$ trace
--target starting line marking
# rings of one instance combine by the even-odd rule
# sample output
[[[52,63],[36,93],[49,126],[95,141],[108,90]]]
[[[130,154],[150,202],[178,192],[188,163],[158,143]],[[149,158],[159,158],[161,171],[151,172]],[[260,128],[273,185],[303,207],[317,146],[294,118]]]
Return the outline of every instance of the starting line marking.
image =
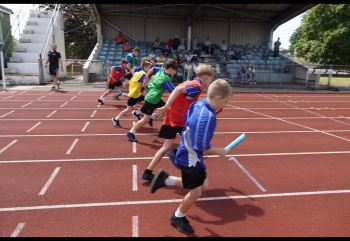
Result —
[[[77,96],[74,96],[70,98],[70,100],[74,100]]]
[[[89,117],[93,118],[95,115],[97,111],[98,110],[94,110],[91,116]]]
[[[136,191],[138,190],[137,181],[137,165],[132,165],[132,191]]]
[[[91,122],[86,122],[84,126],[81,130],[81,132],[84,132],[87,128],[90,123]]]
[[[0,154],[1,154],[14,144],[19,140],[13,140],[13,141],[0,150]]]
[[[26,132],[28,133],[41,124],[43,122],[39,122],[36,124],[28,130]]]
[[[169,199],[165,200],[154,200],[132,201],[119,201],[113,202],[91,203],[63,204],[55,205],[31,206],[1,208],[0,207],[0,212],[26,211],[31,210],[42,210],[55,209],[74,208],[93,207],[116,206],[138,205],[153,204],[178,203],[182,201],[182,199]],[[340,194],[349,194],[350,190],[330,190],[326,191],[318,191],[300,192],[278,193],[263,194],[241,195],[230,196],[208,197],[200,198],[196,201],[211,201],[224,200],[247,199],[263,198],[280,197],[303,196],[321,195]]]
[[[45,117],[49,118],[58,111],[56,110],[55,110],[52,112],[47,116]]]
[[[134,160],[148,160],[153,158],[153,156],[149,156],[151,157],[132,157],[108,158],[88,158],[66,159],[56,159],[28,160],[24,160],[0,161],[0,164],[4,164],[25,163],[35,163],[58,162],[76,162],[99,161],[111,161]],[[305,155],[313,155],[336,154],[350,154],[350,151],[330,151],[328,152],[306,152],[284,153],[260,153],[244,154],[226,155],[226,157],[251,157],[258,156],[256,157],[273,156],[282,156]],[[203,157],[207,158],[220,158],[220,156],[216,155],[208,155]],[[164,157],[161,159],[169,159],[169,157]]]
[[[1,116],[0,117],[1,118],[11,114],[12,113],[16,111],[14,110],[11,111]]]
[[[13,97],[14,96],[9,96],[7,97],[6,97],[0,100],[5,100]]]
[[[49,178],[44,186],[41,190],[38,195],[44,195],[51,184],[58,173],[61,167],[56,167],[55,169]]]
[[[241,163],[234,157],[230,157],[232,158],[229,158],[229,160],[233,160],[238,166],[246,175],[260,190],[260,191],[265,192],[267,191],[257,180]]]
[[[46,97],[44,96],[40,96],[42,97],[37,98],[37,100],[40,100]]]
[[[30,102],[26,104],[20,107],[23,107],[21,108],[28,106],[34,102]]]
[[[132,216],[132,237],[139,237],[139,220],[138,216]]]
[[[66,102],[60,106],[61,108],[68,104],[68,102]]]
[[[25,225],[25,223],[18,223],[17,227],[15,229],[10,236],[11,237],[17,237],[20,233],[24,227]]]
[[[79,139],[78,138],[74,140],[74,141],[67,151],[66,154],[69,155],[72,151],[77,143]]]

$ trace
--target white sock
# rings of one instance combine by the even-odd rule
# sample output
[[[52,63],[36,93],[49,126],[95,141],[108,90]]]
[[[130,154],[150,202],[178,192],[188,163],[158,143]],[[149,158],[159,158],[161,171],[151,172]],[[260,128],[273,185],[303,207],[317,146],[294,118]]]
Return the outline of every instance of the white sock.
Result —
[[[168,186],[176,186],[176,177],[172,176],[170,176],[165,180],[165,184]]]
[[[129,131],[130,133],[135,134],[136,132],[137,131],[133,128],[130,130]]]
[[[140,110],[135,110],[135,114],[138,115],[140,114]]]
[[[180,208],[178,208],[175,213],[175,217],[180,218],[187,216],[186,215],[186,214],[181,213],[179,209]]]

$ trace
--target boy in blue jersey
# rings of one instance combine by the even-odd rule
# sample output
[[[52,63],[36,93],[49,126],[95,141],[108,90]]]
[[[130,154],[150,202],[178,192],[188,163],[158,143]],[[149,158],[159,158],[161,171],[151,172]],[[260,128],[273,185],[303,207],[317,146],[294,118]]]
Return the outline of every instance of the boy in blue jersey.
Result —
[[[171,225],[175,227],[181,232],[190,234],[195,232],[186,217],[186,215],[197,199],[201,197],[203,191],[207,188],[206,169],[204,162],[204,154],[216,154],[222,157],[226,155],[225,149],[211,146],[211,141],[215,131],[216,125],[216,112],[221,110],[228,102],[232,94],[232,88],[228,82],[222,79],[216,79],[209,87],[207,93],[207,98],[197,101],[190,106],[187,114],[185,127],[182,132],[182,140],[178,148],[176,155],[175,164],[181,171],[182,178],[169,175],[166,171],[160,170],[151,183],[151,193],[164,186],[180,186],[190,190],[183,199],[178,209],[174,212],[170,218]]]

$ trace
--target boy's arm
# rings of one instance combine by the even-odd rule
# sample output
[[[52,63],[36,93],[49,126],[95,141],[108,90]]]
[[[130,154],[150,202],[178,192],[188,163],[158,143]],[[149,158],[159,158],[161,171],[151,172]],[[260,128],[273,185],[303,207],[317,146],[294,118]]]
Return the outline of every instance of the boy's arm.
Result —
[[[218,155],[222,157],[225,157],[227,153],[228,152],[224,149],[226,148],[212,147],[209,149],[204,151],[204,152],[205,155],[209,154],[209,155],[211,154]]]
[[[180,94],[186,93],[186,87],[184,86],[180,86],[179,84],[171,93],[165,105],[166,106],[160,107],[162,108],[157,108],[154,113],[155,113],[156,116],[161,117],[163,116],[175,100]]]
[[[48,62],[49,64],[49,56],[47,54],[47,60],[45,62],[45,67],[46,69]]]

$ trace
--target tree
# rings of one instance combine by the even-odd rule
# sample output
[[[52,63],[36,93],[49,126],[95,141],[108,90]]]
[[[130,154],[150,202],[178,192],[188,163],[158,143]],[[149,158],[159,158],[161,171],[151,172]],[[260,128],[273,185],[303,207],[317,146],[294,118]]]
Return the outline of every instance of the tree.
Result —
[[[319,4],[313,8],[304,16],[301,24],[290,37],[290,44],[289,52],[296,55],[296,57],[302,57],[311,62],[322,64],[350,64],[350,55],[348,54],[350,51],[350,4]]]
[[[62,8],[64,24],[65,37],[66,59],[87,59],[94,47],[97,41],[96,25],[96,21],[91,7],[89,4],[64,4]],[[39,6],[39,7],[45,10],[53,10],[55,5],[51,4],[43,4]]]

